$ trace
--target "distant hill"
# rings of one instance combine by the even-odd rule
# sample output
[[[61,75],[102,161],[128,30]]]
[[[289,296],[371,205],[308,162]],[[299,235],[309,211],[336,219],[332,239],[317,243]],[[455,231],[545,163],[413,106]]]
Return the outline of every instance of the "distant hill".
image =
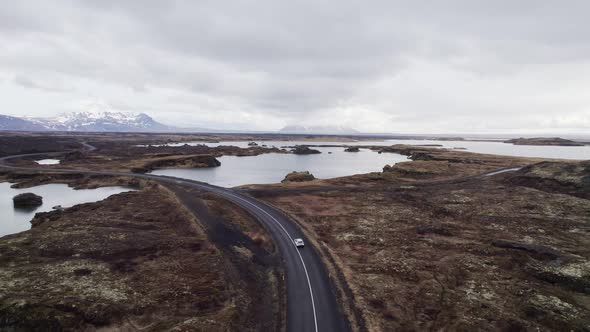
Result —
[[[287,126],[278,131],[282,134],[314,134],[337,135],[356,135],[360,133],[358,131],[349,127],[337,126]]]
[[[44,118],[27,118],[27,120],[44,127],[48,130],[63,131],[84,131],[107,132],[135,132],[139,131],[150,132],[156,131],[157,132],[175,130],[156,121],[144,113],[118,112],[113,112],[103,111],[101,112],[74,112],[62,114],[56,117]]]
[[[65,113],[55,117],[39,118],[22,118],[0,115],[0,130],[31,131],[82,131],[105,132],[155,132],[178,131],[178,128],[170,127],[156,121],[146,114],[142,113],[118,112],[112,112],[105,111],[101,112],[77,112]]]
[[[561,138],[557,137],[552,137],[522,138],[505,140],[504,143],[511,143],[515,145],[534,145],[555,146],[584,146],[585,144],[566,139]]]
[[[0,130],[4,130],[11,131],[9,130],[18,131],[38,131],[45,130],[44,127],[33,122],[29,121],[16,117],[8,116],[4,115],[0,115]]]

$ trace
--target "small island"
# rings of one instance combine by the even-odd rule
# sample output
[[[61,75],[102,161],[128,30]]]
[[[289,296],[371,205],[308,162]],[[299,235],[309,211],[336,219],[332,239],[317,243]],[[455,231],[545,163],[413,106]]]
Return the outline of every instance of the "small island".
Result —
[[[360,152],[360,149],[357,147],[349,147],[344,150],[346,152]]]
[[[584,146],[585,144],[566,139],[561,138],[557,137],[548,138],[544,137],[532,138],[524,138],[520,138],[507,140],[503,143],[511,143],[515,145],[526,145],[549,146]]]
[[[281,182],[285,183],[286,182],[302,182],[315,180],[315,177],[308,171],[296,172],[298,171],[293,171],[285,176],[285,177]]]
[[[314,154],[318,154],[322,153],[318,150],[309,148],[308,146],[300,145],[296,145],[291,152],[294,154],[301,155]]]
[[[27,208],[36,207],[42,205],[42,197],[33,193],[23,193],[17,195],[13,197],[13,203],[15,208]]]

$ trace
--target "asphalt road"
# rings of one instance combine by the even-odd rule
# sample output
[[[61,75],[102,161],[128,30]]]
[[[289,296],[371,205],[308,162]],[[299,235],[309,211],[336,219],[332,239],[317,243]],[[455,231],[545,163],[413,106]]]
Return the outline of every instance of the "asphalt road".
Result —
[[[350,327],[337,301],[335,292],[330,282],[328,272],[315,249],[298,227],[295,222],[276,209],[256,199],[231,189],[214,186],[206,183],[172,177],[120,172],[64,169],[44,169],[29,167],[17,167],[4,164],[6,160],[24,157],[39,156],[57,156],[62,153],[38,153],[4,157],[0,158],[0,168],[40,172],[78,173],[100,175],[128,176],[147,179],[195,188],[215,193],[240,206],[254,216],[266,227],[279,249],[282,257],[286,277],[285,284],[286,288],[287,308],[286,326],[288,332],[327,331],[349,331]],[[302,238],[306,244],[304,248],[297,249],[293,243],[293,238]],[[85,146],[90,149],[95,149],[90,145]]]

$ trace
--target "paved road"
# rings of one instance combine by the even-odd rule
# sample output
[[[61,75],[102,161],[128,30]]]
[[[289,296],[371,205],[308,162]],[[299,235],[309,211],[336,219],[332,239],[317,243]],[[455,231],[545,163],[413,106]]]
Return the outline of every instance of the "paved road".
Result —
[[[337,302],[336,296],[329,280],[328,273],[316,250],[311,247],[310,243],[295,223],[279,211],[260,201],[231,189],[214,186],[206,183],[172,177],[120,172],[61,169],[44,169],[28,167],[17,167],[4,164],[6,160],[16,158],[38,156],[57,156],[62,153],[37,153],[0,158],[0,168],[40,172],[79,173],[101,175],[128,176],[153,180],[165,183],[170,183],[216,193],[240,206],[249,212],[265,225],[279,248],[282,256],[286,277],[287,313],[286,324],[288,332],[325,331],[346,331],[350,330],[348,323]],[[303,238],[306,244],[306,248],[298,249],[293,244],[293,238]],[[90,144],[85,147],[94,149]]]

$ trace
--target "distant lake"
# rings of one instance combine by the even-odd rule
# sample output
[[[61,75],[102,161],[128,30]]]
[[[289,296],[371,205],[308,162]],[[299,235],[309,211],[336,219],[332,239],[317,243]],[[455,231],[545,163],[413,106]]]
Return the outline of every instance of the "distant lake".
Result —
[[[53,206],[60,205],[63,207],[70,207],[77,204],[93,202],[102,200],[114,194],[133,190],[129,188],[115,186],[109,187],[103,187],[95,189],[86,189],[76,190],[67,186],[66,184],[49,184],[37,186],[29,188],[17,189],[11,188],[12,183],[4,182],[0,184],[0,237],[6,235],[28,230],[31,226],[30,221],[37,212],[44,212],[51,211]],[[43,197],[43,204],[37,208],[29,209],[15,209],[13,206],[13,198],[16,194],[31,192]]]
[[[586,160],[590,159],[590,146],[537,146],[515,145],[501,142],[459,141],[444,141],[422,140],[388,140],[386,145],[397,144],[439,144],[446,148],[462,147],[471,152],[512,156],[533,157],[557,159],[573,159]]]
[[[331,178],[380,171],[385,166],[408,160],[406,156],[390,153],[379,154],[376,152],[364,149],[357,153],[343,152],[344,148],[331,148],[323,147],[318,149],[324,153],[315,155],[265,154],[252,157],[244,157],[224,156],[219,158],[221,166],[216,168],[194,169],[170,169],[153,171],[152,174],[173,176],[201,181],[225,187],[230,187],[248,184],[264,184],[280,182],[286,174],[292,171],[309,171],[317,178]],[[254,141],[259,145],[279,148],[284,146],[303,145],[380,145],[387,146],[397,144],[424,145],[440,145],[446,148],[465,148],[465,151],[501,155],[531,157],[569,159],[590,159],[590,146],[573,147],[561,146],[521,146],[498,142],[446,141],[422,140],[385,140],[383,141],[327,142],[299,141]],[[167,144],[171,146],[192,145],[204,144],[208,146],[231,145],[241,147],[248,147],[248,141],[225,141],[216,143],[196,142],[177,143]]]
[[[264,144],[270,147],[275,146],[277,147],[299,145],[380,145],[387,146],[397,144],[422,145],[440,145],[445,148],[465,148],[465,151],[480,153],[514,156],[533,157],[557,159],[573,159],[586,160],[590,159],[590,145],[584,146],[535,146],[515,145],[501,142],[485,141],[448,141],[426,140],[404,140],[392,139],[394,140],[370,141],[340,142],[286,141],[254,141],[260,145]],[[185,144],[193,145],[202,144],[212,147],[222,145],[231,145],[241,147],[247,147],[248,142],[244,141],[225,141],[217,143],[195,142],[170,143],[166,145],[173,146],[181,146]]]
[[[287,173],[294,171],[309,171],[317,178],[332,178],[357,174],[381,171],[384,166],[408,160],[406,156],[390,153],[379,153],[364,149],[359,152],[344,152],[344,148],[317,148],[322,154],[305,155],[283,154],[272,153],[246,157],[226,156],[220,157],[221,166],[213,168],[183,169],[173,169],[155,170],[150,174],[173,176],[201,181],[224,187],[231,187],[248,184],[264,184],[280,182]],[[281,145],[289,145],[289,142],[282,142]]]
[[[41,159],[43,160],[39,160],[35,161],[37,164],[42,165],[56,165],[60,163],[60,160],[56,159]]]

